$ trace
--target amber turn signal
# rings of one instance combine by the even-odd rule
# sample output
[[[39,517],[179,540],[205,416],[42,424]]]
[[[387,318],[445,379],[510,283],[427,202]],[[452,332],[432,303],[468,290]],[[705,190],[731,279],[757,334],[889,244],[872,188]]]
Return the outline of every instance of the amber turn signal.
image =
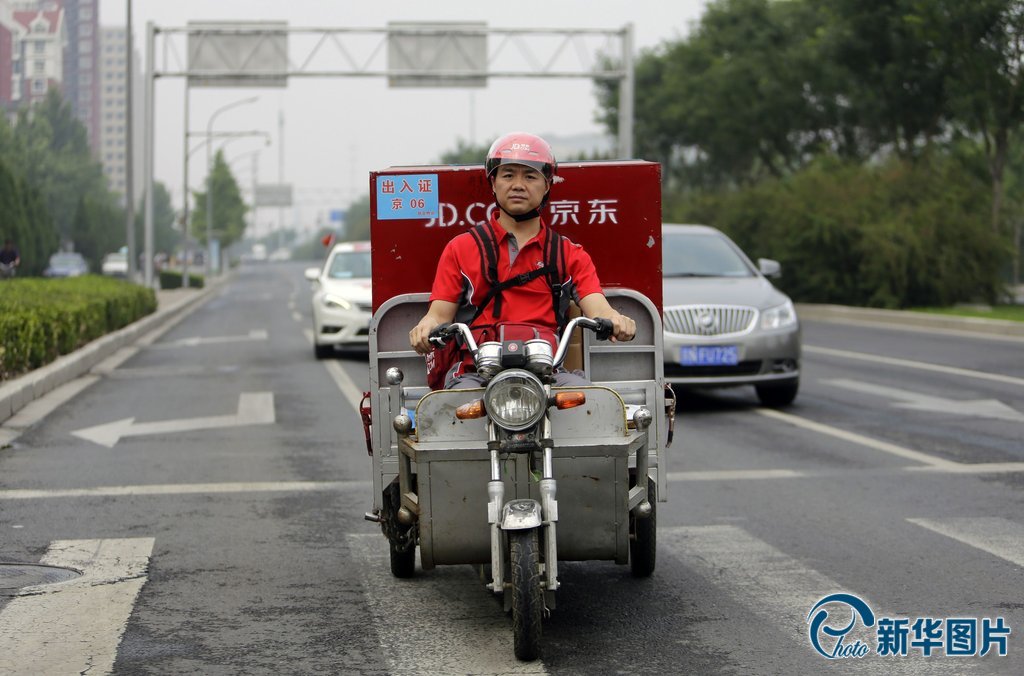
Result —
[[[456,409],[456,418],[461,420],[483,418],[485,414],[484,406],[482,399],[479,399],[460,406]]]
[[[584,392],[574,391],[576,392],[560,392],[554,395],[555,403],[556,408],[562,410],[576,407],[586,403],[586,396]]]

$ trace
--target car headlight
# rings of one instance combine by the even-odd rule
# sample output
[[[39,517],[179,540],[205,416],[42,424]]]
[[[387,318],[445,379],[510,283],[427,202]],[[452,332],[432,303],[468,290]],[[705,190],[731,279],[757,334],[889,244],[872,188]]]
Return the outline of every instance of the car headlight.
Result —
[[[761,328],[768,330],[779,329],[793,325],[797,322],[797,316],[792,302],[787,300],[784,304],[767,309],[762,313]]]
[[[486,411],[495,424],[509,431],[519,431],[534,426],[542,417],[546,409],[546,397],[544,387],[537,377],[524,370],[514,369],[499,373],[488,385],[484,397]]]
[[[327,294],[322,297],[322,302],[327,308],[334,309],[350,310],[353,308],[353,304],[349,301],[339,296]]]

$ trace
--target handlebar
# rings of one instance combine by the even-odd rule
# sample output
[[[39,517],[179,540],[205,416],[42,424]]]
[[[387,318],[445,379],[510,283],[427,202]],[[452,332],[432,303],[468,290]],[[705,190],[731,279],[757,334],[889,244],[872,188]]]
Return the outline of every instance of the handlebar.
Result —
[[[438,347],[444,347],[448,339],[460,334],[471,353],[475,355],[478,349],[470,329],[466,324],[457,322],[441,324],[432,329],[428,337],[428,341],[432,344]]]
[[[564,359],[569,346],[570,336],[577,326],[579,326],[594,331],[598,340],[607,340],[611,335],[613,327],[612,322],[607,319],[593,319],[581,316],[570,320],[559,340],[559,344],[558,349],[553,358],[553,366],[556,367],[560,366]]]
[[[571,334],[578,326],[594,331],[598,340],[606,340],[612,335],[613,327],[611,320],[602,318],[594,319],[581,316],[570,320],[559,339],[558,349],[553,358],[552,363],[554,367],[560,366],[568,349]],[[458,322],[439,324],[429,334],[428,341],[435,346],[444,347],[449,339],[460,334],[465,344],[475,359],[479,348],[473,337],[471,329],[466,324]]]

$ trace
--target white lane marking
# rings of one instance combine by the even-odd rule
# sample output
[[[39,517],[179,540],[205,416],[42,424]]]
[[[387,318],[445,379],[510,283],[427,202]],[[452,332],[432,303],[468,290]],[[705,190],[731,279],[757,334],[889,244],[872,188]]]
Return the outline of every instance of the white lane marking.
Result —
[[[345,398],[350,404],[357,413],[363,396],[362,391],[345,371],[337,361],[328,359],[322,362],[328,372]],[[313,342],[313,333],[310,329],[306,329],[303,333],[311,345]]]
[[[858,434],[805,419],[797,416],[772,409],[759,408],[755,410],[758,414],[797,426],[806,429],[878,450],[884,452],[928,465],[939,467],[949,466],[959,464],[938,457]]]
[[[966,517],[940,519],[910,518],[906,521],[959,541],[1008,561],[1020,567],[1024,567],[1024,525],[999,517]]]
[[[863,353],[813,346],[805,345],[801,348],[806,352],[855,360],[867,361],[907,368],[924,370],[964,377],[994,381],[1024,387],[1024,378],[1020,378],[1001,374],[990,373],[917,361],[899,359]]]
[[[0,489],[0,500],[48,499],[53,498],[141,496],[183,495],[190,494],[216,494],[278,492],[305,492],[328,491],[369,490],[371,483],[367,481],[320,481],[239,482],[225,483],[172,484],[109,486],[63,489]]]
[[[772,479],[787,478],[795,478],[807,476],[806,472],[784,469],[764,469],[762,470],[711,470],[703,471],[671,472],[667,474],[668,480],[673,482],[686,481],[716,481]]]
[[[323,362],[328,372],[332,377],[345,398],[350,404],[354,410],[358,412],[360,403],[362,399],[362,392],[337,361],[331,360],[326,360]]]
[[[995,399],[973,400],[956,400],[927,395],[916,392],[848,379],[828,379],[819,381],[825,384],[884,398],[896,400],[894,407],[930,412],[1004,420],[1015,422],[1024,422],[1024,414]]]
[[[714,525],[706,526],[658,527],[658,545],[687,566],[695,569],[717,587],[788,636],[813,659],[818,657],[809,642],[807,616],[813,605],[828,594],[843,591],[855,594],[866,601],[878,617],[903,616],[875,606],[870,598],[834,581],[823,574],[736,526]],[[843,660],[842,672],[891,673],[943,673],[962,674],[974,667],[958,660],[920,662],[907,659],[898,661],[886,660],[873,654],[878,642],[873,630],[859,627],[861,640],[869,645],[871,659]],[[852,643],[852,632],[844,641],[847,645]],[[823,668],[827,660],[821,656]]]
[[[298,312],[297,311],[293,311],[292,314],[293,321],[300,322],[303,320],[303,316]]]
[[[213,416],[160,421],[144,423],[135,423],[132,417],[74,431],[73,435],[104,446],[113,447],[122,437],[162,434],[201,430],[271,424],[275,422],[274,402],[273,393],[268,392],[240,393],[237,412],[231,415]]]
[[[201,345],[253,341],[264,341],[268,339],[268,334],[266,330],[252,330],[246,335],[201,337],[193,337],[151,345],[151,349],[158,349],[180,347],[192,347]]]
[[[976,474],[999,473],[1009,473],[1024,472],[1024,462],[1008,462],[1002,463],[995,462],[991,463],[951,463],[947,466],[917,466],[904,468],[910,471],[924,473]]]
[[[0,613],[0,673],[111,673],[119,644],[138,594],[147,579],[146,574],[154,543],[154,538],[79,540],[54,541],[40,563],[79,569],[83,576],[61,583],[24,588]]]
[[[372,625],[376,631],[391,674],[546,674],[546,670],[541,662],[523,663],[514,658],[511,622],[470,566],[443,566],[427,574],[417,569],[416,578],[398,580],[390,574],[387,542],[378,534],[349,534],[348,541],[362,579],[366,598],[375,620]]]

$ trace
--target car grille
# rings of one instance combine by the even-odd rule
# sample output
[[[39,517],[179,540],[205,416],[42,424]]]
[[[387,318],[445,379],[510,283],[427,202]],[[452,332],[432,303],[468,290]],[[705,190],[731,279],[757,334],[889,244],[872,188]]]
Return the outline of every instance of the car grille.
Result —
[[[748,332],[753,329],[758,314],[755,308],[743,306],[715,305],[686,305],[666,308],[664,312],[664,327],[667,332],[675,334],[699,336],[723,336]]]
[[[746,376],[760,374],[762,367],[762,360],[742,361],[735,365],[695,366],[685,366],[677,363],[665,362],[664,367],[664,374],[666,378],[679,377],[683,378],[690,377],[727,376]]]
[[[372,312],[372,304],[368,303],[355,303],[358,309],[364,312]]]

